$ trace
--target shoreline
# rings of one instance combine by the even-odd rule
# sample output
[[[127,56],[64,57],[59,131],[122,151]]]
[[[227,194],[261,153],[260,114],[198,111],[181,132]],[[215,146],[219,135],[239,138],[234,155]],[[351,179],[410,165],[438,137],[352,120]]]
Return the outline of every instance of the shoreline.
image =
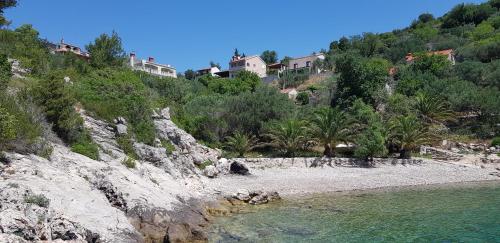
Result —
[[[318,194],[350,193],[360,191],[374,191],[395,190],[403,188],[421,187],[435,187],[482,183],[500,183],[500,177],[490,174],[498,170],[494,168],[483,168],[469,164],[445,163],[433,160],[425,160],[422,164],[414,165],[388,165],[384,164],[378,165],[374,168],[366,168],[343,166],[327,166],[319,168],[306,168],[302,167],[251,169],[251,175],[245,176],[232,175],[210,179],[208,183],[217,192],[215,196],[225,196],[232,195],[240,189],[245,189],[251,191],[276,191],[284,198],[295,198]]]
[[[403,191],[420,191],[429,190],[452,189],[466,189],[485,186],[500,186],[500,180],[494,179],[492,180],[466,181],[460,182],[453,182],[433,184],[406,185],[400,186],[391,186],[375,188],[363,189],[356,189],[339,191],[316,193],[290,194],[282,197],[283,200],[290,200],[299,199],[320,197],[327,196],[337,196],[356,195],[361,194],[384,193],[389,193]]]

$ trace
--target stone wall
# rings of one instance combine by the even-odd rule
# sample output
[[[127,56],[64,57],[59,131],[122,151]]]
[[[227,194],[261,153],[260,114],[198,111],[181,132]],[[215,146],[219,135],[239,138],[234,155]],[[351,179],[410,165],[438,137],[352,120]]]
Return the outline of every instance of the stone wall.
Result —
[[[310,157],[308,158],[237,158],[229,159],[230,163],[234,162],[238,162],[243,163],[251,169],[280,168],[304,168],[311,167],[334,166],[359,166],[364,164],[364,161],[354,158],[342,158]],[[375,158],[373,162],[376,164],[419,164],[423,161],[419,159],[406,159],[384,158]]]

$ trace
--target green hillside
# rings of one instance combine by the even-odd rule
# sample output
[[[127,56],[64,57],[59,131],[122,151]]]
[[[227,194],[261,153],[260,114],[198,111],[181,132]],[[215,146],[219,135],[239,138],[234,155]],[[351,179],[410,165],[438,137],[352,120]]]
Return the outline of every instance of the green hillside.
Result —
[[[243,71],[234,79],[217,78],[206,76],[196,77],[160,78],[128,69],[120,37],[115,33],[101,35],[86,47],[92,58],[88,62],[72,54],[50,54],[47,43],[31,25],[24,25],[15,29],[3,28],[0,32],[0,150],[12,150],[24,153],[35,153],[45,156],[51,152],[47,141],[57,141],[52,132],[75,151],[97,159],[97,146],[92,141],[74,107],[82,107],[96,117],[110,122],[120,116],[128,120],[132,134],[118,139],[126,151],[132,140],[153,145],[155,134],[151,115],[154,109],[170,106],[174,122],[207,145],[224,149],[228,156],[254,151],[270,156],[299,156],[320,155],[324,151],[326,156],[336,155],[335,145],[345,141],[357,145],[352,155],[367,159],[392,153],[407,157],[422,144],[433,144],[445,138],[460,141],[480,140],[486,142],[500,134],[500,0],[492,0],[479,5],[467,4],[458,5],[445,15],[437,18],[429,14],[421,14],[408,28],[380,34],[366,33],[333,41],[328,48],[325,61],[315,64],[334,72],[332,77],[300,93],[297,101],[293,101],[274,87],[263,84],[257,75]],[[22,67],[31,71],[23,77],[13,76],[8,58],[19,60]],[[444,56],[429,52],[452,49],[456,61],[454,65]],[[406,56],[412,52],[413,62],[407,62]],[[2,15],[0,24],[4,25],[8,22]],[[0,13],[7,7],[2,5]]]

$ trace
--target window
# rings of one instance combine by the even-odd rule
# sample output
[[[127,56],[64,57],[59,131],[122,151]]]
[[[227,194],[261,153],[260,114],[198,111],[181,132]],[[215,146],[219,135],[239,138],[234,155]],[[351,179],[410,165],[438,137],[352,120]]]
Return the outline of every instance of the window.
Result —
[[[256,67],[256,64],[253,64],[253,67]]]
[[[294,65],[294,69],[297,69],[298,68],[298,64],[296,62]]]
[[[306,62],[306,67],[310,67],[311,66],[311,62],[309,61]]]
[[[250,67],[250,63],[247,63],[247,66]]]

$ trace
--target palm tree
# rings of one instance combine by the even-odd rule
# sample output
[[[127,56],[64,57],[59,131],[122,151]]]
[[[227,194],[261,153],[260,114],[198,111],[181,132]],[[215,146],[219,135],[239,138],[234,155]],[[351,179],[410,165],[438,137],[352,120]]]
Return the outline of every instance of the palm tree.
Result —
[[[304,121],[293,119],[291,119],[281,123],[275,124],[265,136],[269,138],[271,141],[269,145],[278,148],[282,150],[286,156],[295,156],[297,151],[305,147],[308,141],[306,134],[306,127]]]
[[[390,128],[392,142],[399,146],[400,150],[400,158],[411,158],[411,151],[413,151],[426,142],[430,141],[431,136],[428,131],[427,128],[422,125],[416,116],[412,115],[406,116],[400,116],[391,121]]]
[[[228,137],[226,143],[225,147],[232,151],[237,152],[239,157],[244,157],[244,154],[254,149],[258,146],[258,140],[255,136],[251,135],[250,136],[244,133],[238,131],[233,134],[233,135]]]
[[[328,109],[323,109],[316,112],[314,117],[311,121],[312,125],[310,129],[310,132],[313,138],[324,147],[324,155],[328,157],[333,157],[335,154],[335,147],[341,142],[346,142],[350,141],[352,132],[350,128],[352,127],[353,123],[351,119],[347,116],[345,112],[341,111],[337,108],[326,108]]]
[[[445,101],[440,98],[436,96],[431,96],[426,93],[418,93],[415,98],[416,100],[415,107],[418,112],[420,117],[427,123],[442,123],[448,121],[455,121],[455,113],[448,109],[448,105]]]

